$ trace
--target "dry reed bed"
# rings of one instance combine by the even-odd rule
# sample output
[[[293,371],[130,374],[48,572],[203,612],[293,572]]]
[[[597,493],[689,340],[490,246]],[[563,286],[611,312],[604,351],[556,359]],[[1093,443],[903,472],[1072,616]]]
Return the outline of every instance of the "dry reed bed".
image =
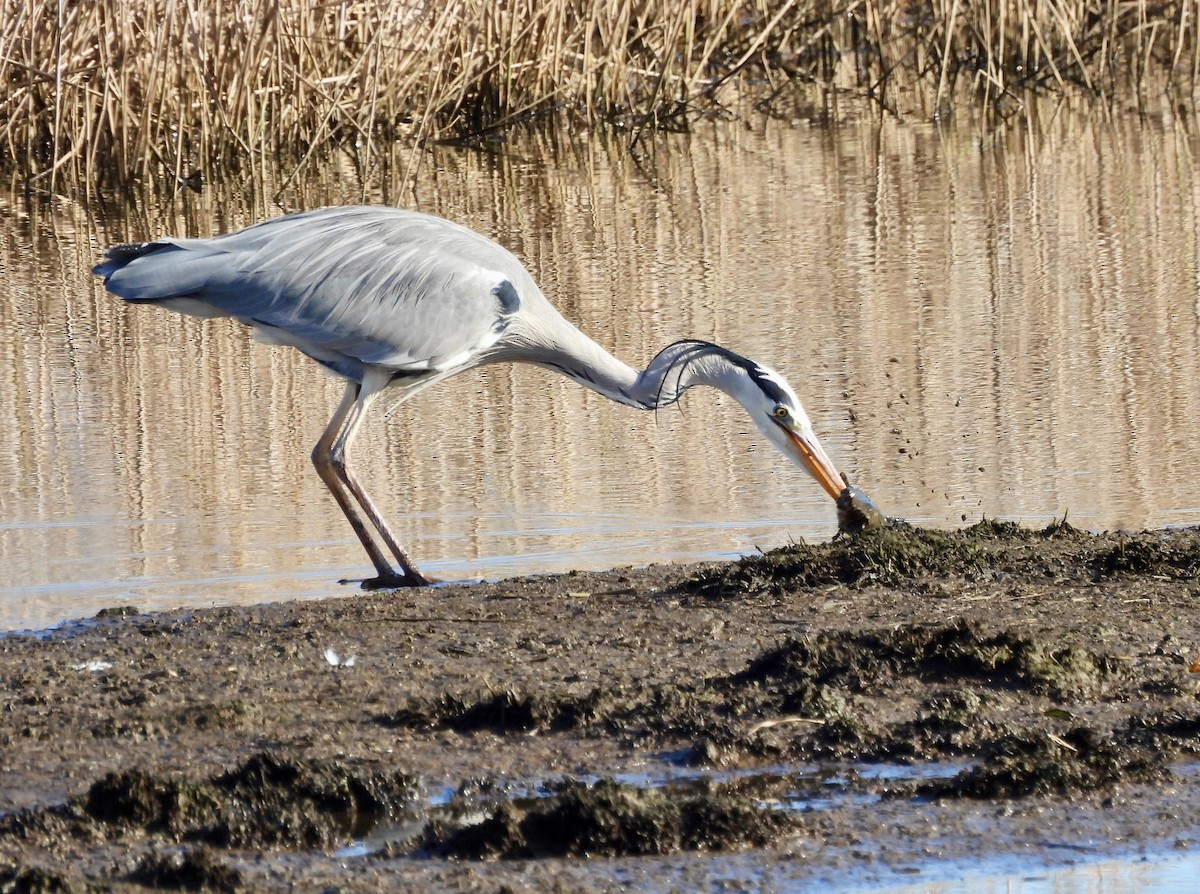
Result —
[[[379,140],[477,137],[548,112],[573,125],[676,126],[728,99],[733,85],[753,85],[768,106],[797,84],[864,93],[890,108],[904,89],[926,113],[941,110],[965,88],[996,108],[1026,88],[1076,85],[1104,96],[1119,81],[1166,73],[1171,83],[1190,93],[1200,70],[1195,0],[1150,3],[1145,0],[933,0],[673,0],[342,0],[0,0],[0,152],[4,167],[53,190],[55,181],[111,185],[159,176],[261,167],[280,158],[296,162],[337,145],[369,154]]]

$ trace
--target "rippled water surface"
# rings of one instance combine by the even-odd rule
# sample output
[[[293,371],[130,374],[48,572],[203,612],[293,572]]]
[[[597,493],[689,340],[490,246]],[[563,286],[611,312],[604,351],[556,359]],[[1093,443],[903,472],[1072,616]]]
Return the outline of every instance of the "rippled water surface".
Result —
[[[516,142],[491,153],[436,150],[407,181],[392,167],[364,170],[337,159],[283,187],[290,209],[368,200],[418,207],[471,225],[512,247],[567,316],[624,359],[640,367],[665,343],[686,335],[716,340],[787,374],[837,465],[891,514],[943,528],[991,517],[1042,525],[1059,516],[1090,530],[1200,524],[1200,454],[1192,440],[1200,403],[1200,195],[1195,134],[1171,114],[1087,114],[1046,106],[1000,129],[850,117],[834,127],[808,120],[712,124],[647,145],[637,158],[617,147]],[[268,197],[280,184],[250,184],[93,207],[0,193],[0,628],[42,627],[121,603],[146,609],[348,593],[336,580],[371,570],[355,538],[311,468],[308,455],[337,401],[342,386],[295,352],[253,343],[233,322],[188,320],[158,309],[123,307],[88,274],[103,246],[166,234],[207,236],[279,213]],[[355,449],[361,475],[423,568],[439,578],[468,579],[723,556],[834,534],[834,507],[811,479],[781,461],[730,399],[698,388],[679,407],[647,414],[614,405],[547,371],[496,366],[448,381],[367,426]]]

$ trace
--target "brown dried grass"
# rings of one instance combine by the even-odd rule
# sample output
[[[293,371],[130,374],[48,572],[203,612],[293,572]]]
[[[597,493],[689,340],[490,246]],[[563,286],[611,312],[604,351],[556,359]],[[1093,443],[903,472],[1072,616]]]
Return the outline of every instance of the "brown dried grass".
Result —
[[[0,0],[0,163],[40,189],[68,180],[87,189],[167,176],[180,182],[196,169],[208,175],[265,168],[285,160],[294,167],[314,154],[346,146],[369,157],[379,141],[481,138],[543,115],[572,127],[680,127],[750,86],[768,109],[795,88],[852,91],[895,109],[900,98],[932,115],[946,112],[967,93],[1000,111],[1030,88],[1079,89],[1109,96],[1120,82],[1143,85],[1152,74],[1190,95],[1200,71],[1195,0],[933,0],[598,0],[343,0]]]

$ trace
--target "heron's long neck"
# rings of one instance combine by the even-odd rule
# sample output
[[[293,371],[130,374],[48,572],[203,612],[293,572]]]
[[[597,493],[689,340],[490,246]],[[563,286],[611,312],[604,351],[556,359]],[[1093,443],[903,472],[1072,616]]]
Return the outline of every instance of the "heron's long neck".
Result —
[[[644,371],[640,372],[618,359],[561,317],[539,331],[537,355],[531,352],[520,358],[558,371],[586,387],[620,403],[642,409],[655,409],[675,402],[687,388],[700,384],[712,385],[740,399],[738,392],[747,376],[743,365],[750,362],[718,346],[698,341],[677,342],[665,348],[656,355]],[[555,346],[547,352],[547,344]]]
[[[638,408],[649,409],[657,405],[652,402],[653,395],[643,382],[646,376],[614,356],[581,332],[566,346],[559,346],[553,359],[542,357],[535,362],[559,372],[586,387],[617,402]]]

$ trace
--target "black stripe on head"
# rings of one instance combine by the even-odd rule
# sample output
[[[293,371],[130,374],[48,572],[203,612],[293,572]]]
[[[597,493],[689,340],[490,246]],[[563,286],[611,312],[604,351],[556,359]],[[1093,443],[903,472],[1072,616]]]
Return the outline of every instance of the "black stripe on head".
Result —
[[[669,367],[664,373],[659,385],[656,403],[662,406],[664,394],[669,394],[672,401],[677,399],[691,383],[685,381],[687,370],[691,364],[707,356],[716,355],[743,369],[768,397],[776,403],[786,401],[787,395],[764,370],[752,361],[724,347],[703,340],[681,340],[670,345],[659,353],[673,352]]]
[[[772,403],[788,405],[790,397],[780,386],[775,378],[767,371],[747,360],[745,367],[750,377]]]

